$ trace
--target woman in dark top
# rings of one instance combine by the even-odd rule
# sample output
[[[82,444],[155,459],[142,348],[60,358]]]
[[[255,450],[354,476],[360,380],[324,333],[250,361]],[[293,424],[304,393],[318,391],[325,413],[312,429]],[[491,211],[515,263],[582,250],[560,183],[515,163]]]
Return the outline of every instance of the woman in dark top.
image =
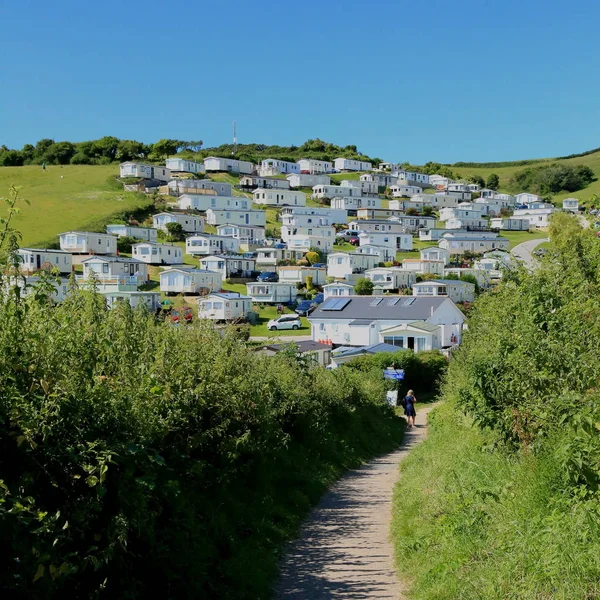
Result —
[[[409,390],[406,395],[403,402],[404,406],[404,414],[407,416],[408,426],[411,427],[415,426],[415,420],[416,414],[415,407],[416,399],[413,390]]]

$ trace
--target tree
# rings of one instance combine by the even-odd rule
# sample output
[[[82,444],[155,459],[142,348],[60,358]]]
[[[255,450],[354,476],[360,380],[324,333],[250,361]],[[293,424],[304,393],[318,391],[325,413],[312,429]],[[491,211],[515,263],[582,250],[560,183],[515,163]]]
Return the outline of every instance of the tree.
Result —
[[[491,173],[488,177],[486,183],[486,187],[493,190],[498,190],[499,186],[499,177],[496,173]]]
[[[162,139],[151,145],[152,153],[155,157],[159,159],[163,159],[169,156],[176,154],[178,150],[179,144],[178,140],[168,139]]]
[[[486,183],[484,179],[479,175],[470,175],[467,180],[478,185],[482,188],[486,186]]]
[[[434,210],[432,206],[424,206],[422,210],[422,215],[425,216],[432,216],[434,212]]]
[[[372,295],[373,291],[373,282],[366,278],[361,278],[356,281],[355,286],[355,293],[358,295]]]
[[[185,238],[183,229],[181,224],[177,222],[171,222],[166,224],[166,228],[168,233],[168,241],[183,241]]]

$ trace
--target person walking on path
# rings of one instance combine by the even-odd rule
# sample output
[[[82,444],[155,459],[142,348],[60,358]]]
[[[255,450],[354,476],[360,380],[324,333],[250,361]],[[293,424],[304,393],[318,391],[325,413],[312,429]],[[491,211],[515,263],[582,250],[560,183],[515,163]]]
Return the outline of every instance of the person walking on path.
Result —
[[[407,418],[408,426],[411,427],[415,426],[416,411],[414,406],[417,401],[414,395],[413,390],[408,390],[407,394],[403,400],[404,412]]]

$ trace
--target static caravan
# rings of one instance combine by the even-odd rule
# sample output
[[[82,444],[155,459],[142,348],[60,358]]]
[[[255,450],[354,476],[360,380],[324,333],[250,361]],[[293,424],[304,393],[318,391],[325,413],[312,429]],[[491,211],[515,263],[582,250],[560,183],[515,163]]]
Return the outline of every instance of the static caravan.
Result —
[[[108,234],[117,236],[118,237],[127,237],[153,242],[157,242],[157,230],[153,228],[123,225],[117,224],[113,224],[111,225],[107,225],[106,229]]]
[[[255,204],[269,206],[306,206],[306,195],[302,192],[290,190],[268,190],[260,187],[253,192],[253,201]]]
[[[112,235],[100,233],[88,232],[71,231],[59,234],[60,244],[60,249],[73,254],[117,254],[117,237]]]
[[[221,289],[222,283],[222,274],[208,270],[193,268],[170,268],[163,270],[160,274],[160,291],[167,294],[199,294],[204,295]]]
[[[378,232],[372,231],[366,232],[364,231],[358,234],[360,246],[369,245],[380,246],[397,250],[413,250],[413,238],[411,234],[407,233]]]
[[[205,168],[204,164],[176,157],[166,159],[166,167],[173,173],[184,173],[201,174],[205,172]]]
[[[361,190],[363,195],[378,195],[379,187],[378,183],[374,181],[364,180],[341,180],[341,187],[352,187]]]
[[[500,230],[521,231],[525,231],[529,230],[530,224],[529,220],[522,218],[507,217],[505,218],[492,218],[490,221],[490,228]]]
[[[300,174],[300,167],[298,163],[275,159],[268,158],[261,161],[259,172],[261,176],[269,176],[281,174]]]
[[[295,283],[285,283],[275,282],[271,283],[263,282],[252,282],[246,284],[247,291],[247,295],[251,298],[253,302],[260,303],[276,304],[293,302],[297,296],[297,287]]]
[[[172,223],[179,223],[185,233],[198,233],[204,230],[203,218],[197,215],[193,215],[185,213],[174,213],[164,212],[153,215],[153,224],[155,228],[164,231],[168,231],[167,224]]]
[[[239,225],[250,225],[262,227],[266,227],[266,211],[262,210],[231,210],[209,209],[206,212],[206,222],[211,225],[215,226],[228,224]]]
[[[309,174],[314,175],[327,174],[333,172],[333,163],[326,161],[322,161],[314,159],[301,159],[297,161],[300,168],[300,174]]]
[[[136,291],[102,291],[101,294],[105,297],[108,307],[112,309],[121,302],[128,302],[133,309],[137,308],[139,306],[145,306],[149,311],[154,312],[161,308],[160,292]]]
[[[125,162],[120,164],[120,178],[139,178],[167,183],[171,179],[170,170],[166,167],[133,162]]]
[[[416,186],[412,186],[407,183],[398,182],[398,183],[390,187],[390,189],[394,198],[411,197],[422,194],[423,188]],[[391,209],[393,207],[390,205]]]
[[[250,162],[218,157],[207,157],[204,161],[204,165],[207,172],[227,172],[243,174],[252,174],[254,170],[254,165]]]
[[[334,161],[334,168],[339,171],[368,171],[372,170],[372,163],[366,161],[362,161],[353,159],[343,158],[336,158]]]
[[[223,210],[240,209],[246,210],[251,208],[251,203],[250,199],[243,197],[220,196],[201,194],[183,194],[178,199],[176,205],[181,210],[189,210],[206,211],[209,209],[219,209]]]
[[[331,198],[339,198],[343,197],[352,198],[361,198],[363,194],[361,189],[357,187],[334,185],[315,185],[313,188],[312,199]]]
[[[167,184],[169,195],[175,196],[179,196],[183,194],[207,195],[232,196],[232,186],[230,183],[218,182],[208,179],[200,180],[192,180],[182,179],[180,180],[172,180]]]
[[[281,220],[284,225],[289,226],[329,226],[335,224],[345,224],[349,213],[345,210],[326,207],[288,207],[281,210]]]
[[[286,242],[289,249],[300,251],[307,252],[312,248],[316,248],[325,253],[329,253],[333,248],[334,238],[324,237],[316,235],[307,235],[297,234],[288,236]]]
[[[39,276],[35,275],[31,276],[8,277],[3,281],[7,289],[15,287],[20,288],[21,297],[25,297],[36,291],[37,286],[40,282]],[[55,303],[60,303],[65,299],[69,291],[69,279],[64,277],[53,278],[44,281],[44,293],[50,290],[46,287],[48,283],[54,288],[49,295],[51,300]]]
[[[513,216],[514,217],[528,220],[530,226],[538,228],[545,228],[549,226],[549,220],[551,216],[557,210],[553,208],[541,208],[537,209],[518,209],[514,211]]]
[[[269,189],[290,190],[290,182],[286,179],[281,179],[274,177],[266,177],[258,175],[247,175],[240,178],[239,186],[242,190],[247,191],[254,190],[258,188]]]
[[[265,238],[265,227],[260,227],[248,225],[234,225],[226,224],[217,226],[217,234],[226,237],[232,237],[237,239],[241,242],[262,242]]]
[[[442,275],[444,272],[445,262],[442,260],[433,260],[418,258],[420,259],[404,259],[402,262],[402,268],[405,270],[421,274],[429,274]]]
[[[307,235],[320,238],[327,238],[325,239],[335,240],[336,232],[335,228],[332,226],[319,227],[315,226],[291,226],[283,225],[281,228],[281,238],[284,242],[288,241],[290,237],[297,235]]]
[[[98,284],[107,289],[107,286],[112,286],[116,289],[126,289],[137,290],[139,286],[145,283],[148,279],[148,268],[146,264],[137,259],[125,257],[101,256],[94,256],[82,261],[83,269],[83,275],[80,279],[85,282],[89,280],[92,276],[97,280]]]
[[[354,295],[354,287],[352,284],[341,282],[336,282],[324,285],[323,284],[324,299],[327,299],[329,297],[344,297]]]
[[[303,250],[294,250],[287,248],[266,247],[257,249],[256,254],[256,264],[258,269],[267,269],[272,270],[276,266],[278,261],[287,260],[292,260],[296,261],[302,259],[305,253]]]
[[[227,293],[216,293],[210,294],[198,300],[198,317],[201,319],[210,319],[218,322],[246,320],[252,310],[252,299],[247,296],[243,296],[238,293],[232,292]]]
[[[413,271],[409,271],[399,267],[376,267],[365,272],[365,277],[371,281],[378,292],[384,290],[390,290],[405,289],[411,287],[416,281],[416,273]]]
[[[288,181],[291,188],[306,187],[312,187],[318,185],[329,185],[331,182],[331,178],[326,175],[298,174],[287,175],[286,180]]]
[[[481,237],[477,238],[471,237],[448,237],[446,236],[439,241],[439,246],[449,251],[450,255],[463,254],[468,251],[474,253],[484,253],[496,249],[509,249],[509,242],[506,238],[498,237],[490,239],[486,237]]]
[[[575,198],[567,198],[563,200],[562,206],[563,210],[577,214],[579,213],[579,200]]]
[[[132,245],[132,253],[133,257],[147,264],[155,265],[170,264],[181,264],[183,261],[183,252],[181,247],[169,244],[164,244],[149,242],[141,242]]]
[[[454,302],[473,302],[475,299],[475,284],[468,282],[457,280],[431,280],[413,284],[413,292],[416,297],[429,296],[447,296]]]
[[[307,277],[312,277],[312,284],[320,286],[325,284],[327,273],[326,268],[322,268],[309,266],[281,266],[277,268],[280,283],[301,283],[306,284]]]
[[[349,279],[351,275],[362,274],[366,271],[375,267],[381,262],[380,256],[375,254],[361,253],[354,252],[350,253],[340,252],[330,254],[327,258],[327,276],[336,278]]]
[[[194,256],[199,255],[203,255],[229,253],[238,253],[240,243],[239,239],[227,236],[207,234],[197,235],[186,237],[186,253]]]
[[[30,274],[42,269],[49,271],[57,269],[59,273],[69,274],[72,270],[72,257],[69,252],[62,250],[47,249],[21,248],[18,251],[19,260],[22,264],[21,270],[25,274]]]
[[[256,270],[256,259],[241,255],[211,255],[200,259],[199,261],[201,268],[219,273],[223,280],[231,277],[238,278],[249,278],[253,276]]]

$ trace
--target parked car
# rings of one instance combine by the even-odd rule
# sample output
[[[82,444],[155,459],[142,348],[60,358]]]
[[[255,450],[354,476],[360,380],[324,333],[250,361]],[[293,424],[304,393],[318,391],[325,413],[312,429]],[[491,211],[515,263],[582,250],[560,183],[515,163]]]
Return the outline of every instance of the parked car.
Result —
[[[354,237],[358,237],[359,231],[355,230],[342,230],[336,234],[336,239],[338,238],[347,241]]]
[[[317,293],[313,299],[313,301],[314,303],[319,304],[323,302],[324,300],[324,294],[322,293]]]
[[[279,278],[278,274],[275,272],[269,272],[267,271],[262,273],[257,277],[257,281],[264,282],[278,282]]]
[[[348,241],[351,245],[358,246],[359,246],[360,242],[359,238],[357,237],[351,237]]]
[[[295,310],[296,314],[303,316],[307,316],[315,309],[317,305],[314,301],[310,300],[301,300],[298,304]]]
[[[311,265],[312,267],[321,268],[325,268],[327,267],[326,263],[315,263]]]
[[[284,315],[268,322],[267,327],[270,331],[289,329],[298,330],[301,326],[301,320],[299,315]]]

